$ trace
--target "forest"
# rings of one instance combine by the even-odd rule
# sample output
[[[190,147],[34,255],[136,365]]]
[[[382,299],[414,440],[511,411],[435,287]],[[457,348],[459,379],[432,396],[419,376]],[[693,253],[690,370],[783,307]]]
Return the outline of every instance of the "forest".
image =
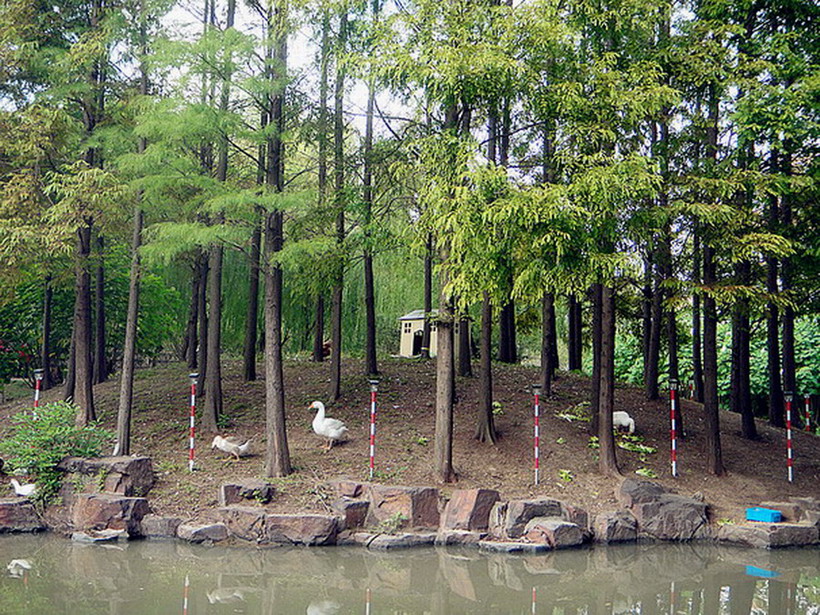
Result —
[[[223,416],[222,368],[226,359],[240,358],[245,381],[265,378],[266,473],[278,478],[292,472],[285,421],[284,361],[301,354],[328,365],[328,402],[340,398],[344,359],[363,356],[366,375],[378,376],[380,358],[399,352],[399,317],[423,309],[421,360],[436,358],[434,462],[439,481],[453,480],[452,441],[456,375],[481,379],[479,440],[493,442],[493,366],[499,362],[538,365],[540,393],[548,397],[558,370],[582,371],[590,377],[591,432],[599,435],[601,473],[617,473],[612,418],[615,381],[640,385],[649,400],[660,399],[671,386],[702,403],[708,472],[722,475],[719,409],[740,414],[743,437],[756,440],[755,416],[785,428],[787,399],[817,407],[820,394],[820,335],[818,165],[820,81],[817,3],[804,0],[369,0],[4,0],[0,12],[0,386],[42,373],[42,389],[60,386],[75,406],[78,426],[95,422],[94,385],[115,378],[119,383],[116,453],[130,454],[135,370],[158,361],[183,360],[198,377],[203,427],[215,432]]]

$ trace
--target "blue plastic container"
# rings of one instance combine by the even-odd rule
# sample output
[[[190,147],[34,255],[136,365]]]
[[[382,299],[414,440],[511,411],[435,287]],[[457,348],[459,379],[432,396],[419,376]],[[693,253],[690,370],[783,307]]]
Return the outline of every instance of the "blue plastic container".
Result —
[[[746,575],[753,576],[763,578],[775,578],[781,575],[780,573],[755,566],[751,565],[746,565]]]
[[[772,523],[776,523],[781,521],[782,516],[780,511],[776,510],[758,507],[746,508],[746,519],[750,521],[754,521]]]

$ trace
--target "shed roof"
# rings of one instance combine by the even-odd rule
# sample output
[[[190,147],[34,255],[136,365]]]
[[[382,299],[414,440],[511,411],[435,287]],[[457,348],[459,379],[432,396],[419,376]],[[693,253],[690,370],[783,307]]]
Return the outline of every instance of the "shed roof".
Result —
[[[425,317],[425,312],[423,309],[419,309],[410,312],[399,318],[400,321],[411,320],[423,320]],[[434,309],[430,312],[433,314],[437,314],[438,310]]]

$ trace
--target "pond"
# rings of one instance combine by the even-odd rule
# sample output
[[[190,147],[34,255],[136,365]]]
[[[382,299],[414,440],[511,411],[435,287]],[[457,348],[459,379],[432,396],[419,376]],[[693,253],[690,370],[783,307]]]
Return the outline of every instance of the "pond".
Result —
[[[51,536],[15,535],[0,537],[0,572],[0,613],[142,615],[251,613],[255,614],[414,613],[446,614],[485,613],[608,614],[612,613],[795,614],[820,614],[820,549],[766,551],[719,547],[711,544],[614,546],[530,555],[484,554],[474,550],[425,548],[398,552],[378,552],[357,548],[224,548],[155,541],[86,545]]]

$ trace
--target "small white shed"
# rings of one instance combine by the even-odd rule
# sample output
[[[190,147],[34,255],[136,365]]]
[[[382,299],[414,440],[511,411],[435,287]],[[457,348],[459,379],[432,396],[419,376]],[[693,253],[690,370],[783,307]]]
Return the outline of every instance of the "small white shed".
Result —
[[[399,356],[409,358],[421,355],[424,320],[425,310],[415,310],[399,318],[401,330],[400,337],[400,347]],[[430,323],[430,356],[435,356],[437,348],[437,330],[435,317],[438,310],[432,310],[432,317]],[[456,321],[453,333],[458,337],[460,330],[460,322]],[[454,352],[458,355],[458,342],[456,337]]]

